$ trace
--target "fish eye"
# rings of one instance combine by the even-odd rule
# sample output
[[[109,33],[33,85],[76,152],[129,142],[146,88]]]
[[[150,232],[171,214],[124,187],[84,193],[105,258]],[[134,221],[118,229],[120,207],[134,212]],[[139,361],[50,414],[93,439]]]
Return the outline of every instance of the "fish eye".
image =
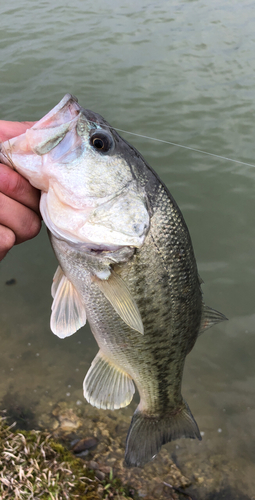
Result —
[[[104,131],[95,131],[91,137],[90,138],[90,144],[98,151],[102,153],[106,153],[107,152],[111,149],[113,145],[113,141],[111,135]]]

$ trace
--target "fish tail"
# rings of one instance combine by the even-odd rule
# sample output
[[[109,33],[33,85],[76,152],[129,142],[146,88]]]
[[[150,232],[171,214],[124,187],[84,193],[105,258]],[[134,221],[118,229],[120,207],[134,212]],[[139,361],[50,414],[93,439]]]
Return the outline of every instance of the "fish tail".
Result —
[[[125,461],[128,466],[142,466],[155,457],[160,450],[162,445],[181,437],[194,438],[202,439],[196,422],[186,402],[183,400],[183,404],[177,413],[166,413],[162,415],[149,415],[144,412],[140,411],[138,407],[133,416],[126,440]]]

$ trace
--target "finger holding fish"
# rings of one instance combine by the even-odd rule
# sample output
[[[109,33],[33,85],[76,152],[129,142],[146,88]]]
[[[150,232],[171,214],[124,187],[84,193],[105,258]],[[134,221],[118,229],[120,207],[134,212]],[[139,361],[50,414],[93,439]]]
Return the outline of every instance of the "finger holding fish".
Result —
[[[0,141],[2,142],[6,141],[11,138],[19,136],[19,135],[24,133],[27,129],[34,125],[37,122],[29,121],[24,121],[20,122],[14,121],[4,120],[0,120]]]
[[[15,244],[21,243],[37,235],[40,230],[41,224],[40,220],[37,214],[31,209],[27,207],[6,195],[0,192],[0,224],[12,230],[15,235]]]
[[[13,231],[9,228],[0,224],[0,261],[4,258],[11,248],[14,246],[15,242],[15,235]]]
[[[8,252],[14,245],[32,238],[37,235],[40,230],[41,224],[41,219],[39,209],[39,203],[40,195],[39,191],[35,190],[27,180],[19,174],[8,167],[4,164],[0,164],[0,260],[2,260]],[[22,133],[34,124],[34,122],[13,122],[0,120],[0,140],[7,140],[14,136]]]

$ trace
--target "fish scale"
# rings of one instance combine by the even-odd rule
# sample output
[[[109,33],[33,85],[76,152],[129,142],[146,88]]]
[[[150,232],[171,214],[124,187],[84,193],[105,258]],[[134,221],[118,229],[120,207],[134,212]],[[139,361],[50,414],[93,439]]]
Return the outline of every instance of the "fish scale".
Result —
[[[166,187],[136,149],[125,141],[101,116],[79,106],[77,99],[67,94],[58,105],[24,134],[0,145],[0,160],[24,175],[33,185],[42,191],[40,207],[59,265],[53,280],[51,326],[52,331],[61,338],[72,335],[88,321],[100,349],[92,363],[83,383],[84,396],[90,403],[99,408],[112,410],[124,407],[131,402],[136,386],[140,396],[140,402],[133,416],[127,436],[125,458],[128,466],[142,466],[156,455],[163,444],[179,437],[201,438],[198,427],[187,404],[181,396],[182,377],[186,355],[193,347],[199,334],[212,325],[227,318],[203,304],[201,286],[189,232],[179,208]]]

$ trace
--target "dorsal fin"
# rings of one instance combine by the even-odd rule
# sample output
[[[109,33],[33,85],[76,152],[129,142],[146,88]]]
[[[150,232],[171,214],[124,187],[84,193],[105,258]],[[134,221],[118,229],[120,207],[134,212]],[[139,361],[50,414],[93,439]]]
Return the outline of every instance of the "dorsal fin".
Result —
[[[204,282],[200,275],[198,273],[198,278],[200,286],[202,284],[204,284]]]
[[[119,315],[124,322],[133,329],[138,331],[139,333],[144,334],[143,322],[137,305],[125,283],[118,274],[113,271],[108,279],[101,280],[97,276],[93,276],[93,281],[95,281],[103,294],[111,304],[115,310]]]
[[[209,307],[204,305],[202,315],[200,327],[199,334],[200,335],[206,330],[212,326],[222,321],[227,320],[226,316],[223,314]]]
[[[50,323],[51,329],[58,337],[63,338],[71,335],[86,324],[86,311],[83,303],[76,289],[73,285],[63,273],[59,266],[53,278],[52,295],[54,298],[52,306],[52,311]]]

